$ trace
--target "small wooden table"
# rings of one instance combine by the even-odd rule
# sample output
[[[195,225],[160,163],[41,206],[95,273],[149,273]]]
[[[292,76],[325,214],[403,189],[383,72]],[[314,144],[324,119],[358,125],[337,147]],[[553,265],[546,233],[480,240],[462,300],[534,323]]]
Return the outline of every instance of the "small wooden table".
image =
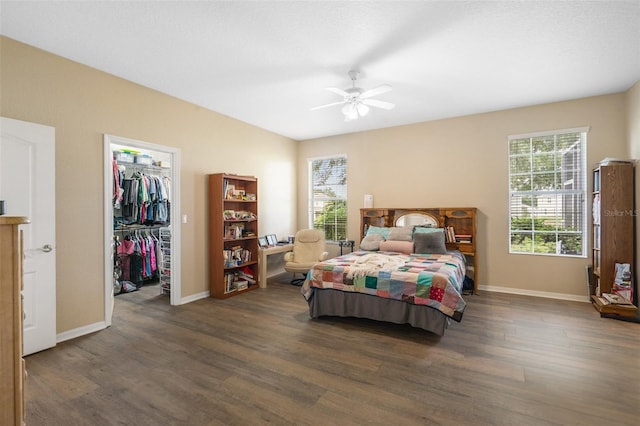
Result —
[[[340,251],[340,255],[343,255],[343,248],[345,247],[349,247],[351,252],[353,252],[354,248],[355,241],[353,240],[339,240],[338,243],[339,243]]]
[[[259,249],[259,276],[258,283],[260,288],[267,288],[267,256],[280,253],[285,253],[293,250],[293,244],[282,244],[278,245]],[[270,276],[276,275],[275,273]],[[277,272],[280,273],[281,271]]]

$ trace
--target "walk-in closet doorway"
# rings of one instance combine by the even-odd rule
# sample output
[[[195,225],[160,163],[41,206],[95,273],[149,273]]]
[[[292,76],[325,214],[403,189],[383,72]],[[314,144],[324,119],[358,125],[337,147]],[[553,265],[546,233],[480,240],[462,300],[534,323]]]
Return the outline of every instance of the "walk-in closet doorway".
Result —
[[[156,271],[158,294],[168,299],[171,305],[181,305],[180,263],[180,150],[176,148],[105,134],[104,139],[104,228],[105,311],[105,322],[108,327],[112,322],[113,308],[116,298],[127,295],[114,296],[114,280],[119,281],[122,277],[123,267],[118,256],[117,246],[126,232],[139,236],[147,235],[159,238],[158,251],[155,255],[158,267]],[[116,181],[118,170],[126,172],[128,178],[145,174],[148,177],[165,178],[162,188],[168,198],[165,211],[162,205],[156,210],[152,210],[149,204],[148,216],[136,208],[134,212],[123,213],[123,204],[114,209],[114,194],[125,191]],[[160,182],[156,181],[158,189]]]

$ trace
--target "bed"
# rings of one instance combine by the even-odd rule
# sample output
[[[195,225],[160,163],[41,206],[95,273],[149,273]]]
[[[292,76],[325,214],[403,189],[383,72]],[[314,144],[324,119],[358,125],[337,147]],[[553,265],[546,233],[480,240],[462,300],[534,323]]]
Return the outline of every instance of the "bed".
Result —
[[[423,231],[417,233],[417,228],[430,228],[429,234],[444,233],[448,224],[446,215],[435,214],[446,209],[383,209],[390,217],[385,217],[383,225],[395,225],[378,227],[363,219],[362,223],[363,237],[359,247],[369,247],[366,243],[370,235],[388,233],[376,239],[381,242],[377,250],[359,250],[316,264],[309,272],[301,290],[308,303],[310,317],[332,316],[365,318],[399,324],[408,324],[442,336],[452,320],[461,322],[466,305],[462,295],[463,285],[468,267],[465,254],[460,251],[455,243],[436,244],[435,253],[424,251],[432,246],[421,244]],[[473,220],[473,238],[475,234],[475,214]]]

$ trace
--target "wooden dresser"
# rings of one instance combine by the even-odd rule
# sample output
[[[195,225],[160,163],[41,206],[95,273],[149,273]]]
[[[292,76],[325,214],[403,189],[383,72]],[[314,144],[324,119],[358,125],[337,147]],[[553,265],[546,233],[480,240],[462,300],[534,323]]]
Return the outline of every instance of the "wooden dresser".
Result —
[[[23,425],[25,415],[24,392],[25,365],[22,356],[23,340],[22,342],[22,320],[23,316],[22,303],[22,235],[18,225],[26,224],[30,221],[24,217],[18,217],[0,216],[0,384],[0,425]]]

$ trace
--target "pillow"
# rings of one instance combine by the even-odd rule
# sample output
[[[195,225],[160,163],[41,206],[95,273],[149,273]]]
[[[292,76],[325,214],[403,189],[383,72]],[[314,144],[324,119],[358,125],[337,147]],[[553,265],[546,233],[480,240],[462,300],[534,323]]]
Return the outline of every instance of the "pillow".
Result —
[[[387,240],[402,241],[412,241],[412,233],[413,229],[410,227],[391,227],[387,238]]]
[[[375,251],[379,250],[380,242],[385,240],[381,234],[367,234],[363,239],[360,244],[359,248],[362,250]]]
[[[409,254],[413,253],[414,247],[414,243],[411,241],[406,241],[389,240],[385,241],[381,241],[379,245],[381,251],[399,252],[405,254]]]
[[[413,252],[420,254],[446,254],[447,250],[445,242],[445,237],[444,232],[434,232],[432,233],[420,233],[414,234],[415,251]]]
[[[387,239],[388,236],[390,231],[390,228],[386,227],[382,227],[370,226],[367,231],[367,236],[371,234],[377,234],[382,235],[383,239]]]
[[[429,227],[423,226],[414,226],[413,231],[414,234],[419,233],[426,233],[443,232],[444,228]]]

